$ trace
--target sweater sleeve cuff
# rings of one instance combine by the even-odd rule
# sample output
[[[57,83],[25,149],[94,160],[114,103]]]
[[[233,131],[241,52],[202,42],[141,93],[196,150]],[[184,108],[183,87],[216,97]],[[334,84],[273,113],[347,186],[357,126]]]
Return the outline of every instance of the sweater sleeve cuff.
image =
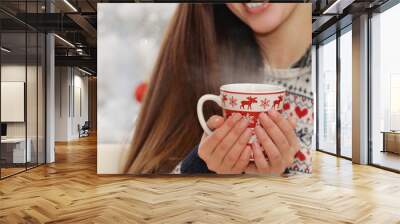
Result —
[[[206,163],[199,157],[198,152],[198,144],[185,158],[182,162],[181,167],[181,173],[184,174],[193,174],[210,173],[214,173],[214,172],[209,170]]]

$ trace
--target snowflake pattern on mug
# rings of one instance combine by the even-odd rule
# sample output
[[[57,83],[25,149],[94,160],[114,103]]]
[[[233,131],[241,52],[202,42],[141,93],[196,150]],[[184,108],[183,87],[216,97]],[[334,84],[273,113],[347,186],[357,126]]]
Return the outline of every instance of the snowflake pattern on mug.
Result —
[[[229,97],[229,104],[232,106],[230,107],[235,107],[237,104],[237,99],[232,96],[231,97],[230,99]]]
[[[270,106],[269,107],[270,100],[269,100],[266,98],[262,99],[260,102],[260,106],[264,108],[265,109],[269,108]]]
[[[250,124],[254,124],[255,122],[255,116],[252,116],[248,113],[246,113],[243,118],[243,119],[247,120]]]

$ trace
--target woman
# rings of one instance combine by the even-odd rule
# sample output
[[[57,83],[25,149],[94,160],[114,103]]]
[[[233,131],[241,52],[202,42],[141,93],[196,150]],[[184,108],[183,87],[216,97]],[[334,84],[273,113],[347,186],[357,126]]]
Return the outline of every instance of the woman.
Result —
[[[151,79],[145,98],[127,160],[125,172],[134,174],[157,173],[171,173],[183,159],[187,173],[192,173],[191,164],[203,163],[205,170],[220,173],[237,173],[248,172],[281,174],[286,168],[311,173],[311,159],[308,138],[312,133],[312,99],[309,63],[310,65],[309,49],[311,42],[311,4],[230,3],[225,5],[197,4],[183,4],[179,5],[165,36]],[[264,140],[261,145],[254,145],[250,148],[239,144],[238,140],[248,137],[243,124],[244,120],[238,117],[225,121],[220,117],[213,117],[208,123],[221,137],[217,138],[213,135],[202,137],[202,130],[197,120],[196,111],[196,103],[200,96],[207,93],[217,94],[221,84],[238,82],[264,82],[283,85],[289,90],[284,115],[298,117],[296,133],[293,129],[293,124],[279,114],[272,112],[262,118],[263,127],[256,130],[256,134]],[[205,105],[205,115],[221,114],[220,110],[215,104]],[[255,163],[249,162],[250,150],[254,153]],[[225,161],[228,155],[237,161]],[[190,150],[199,143],[200,147]],[[228,135],[234,132],[236,136]]]

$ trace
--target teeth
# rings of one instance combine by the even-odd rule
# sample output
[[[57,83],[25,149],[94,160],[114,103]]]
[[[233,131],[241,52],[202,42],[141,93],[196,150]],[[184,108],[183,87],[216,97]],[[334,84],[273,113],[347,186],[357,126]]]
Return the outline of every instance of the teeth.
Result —
[[[248,8],[254,8],[262,6],[264,3],[245,3]]]

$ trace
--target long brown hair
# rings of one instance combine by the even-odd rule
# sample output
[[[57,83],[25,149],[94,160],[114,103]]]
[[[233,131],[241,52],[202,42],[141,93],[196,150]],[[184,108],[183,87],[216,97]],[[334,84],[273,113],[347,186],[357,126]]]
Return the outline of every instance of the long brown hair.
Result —
[[[159,173],[169,173],[181,161],[200,140],[203,132],[198,122],[196,112],[196,102],[203,94],[210,93],[218,94],[218,88],[222,83],[260,81],[260,69],[263,65],[261,53],[251,29],[238,18],[223,4],[180,4],[177,9],[170,23],[161,46],[157,61],[153,71],[147,92],[141,108],[125,168],[125,172],[136,174]],[[211,103],[205,105],[205,115],[220,114],[220,109],[215,105]]]

